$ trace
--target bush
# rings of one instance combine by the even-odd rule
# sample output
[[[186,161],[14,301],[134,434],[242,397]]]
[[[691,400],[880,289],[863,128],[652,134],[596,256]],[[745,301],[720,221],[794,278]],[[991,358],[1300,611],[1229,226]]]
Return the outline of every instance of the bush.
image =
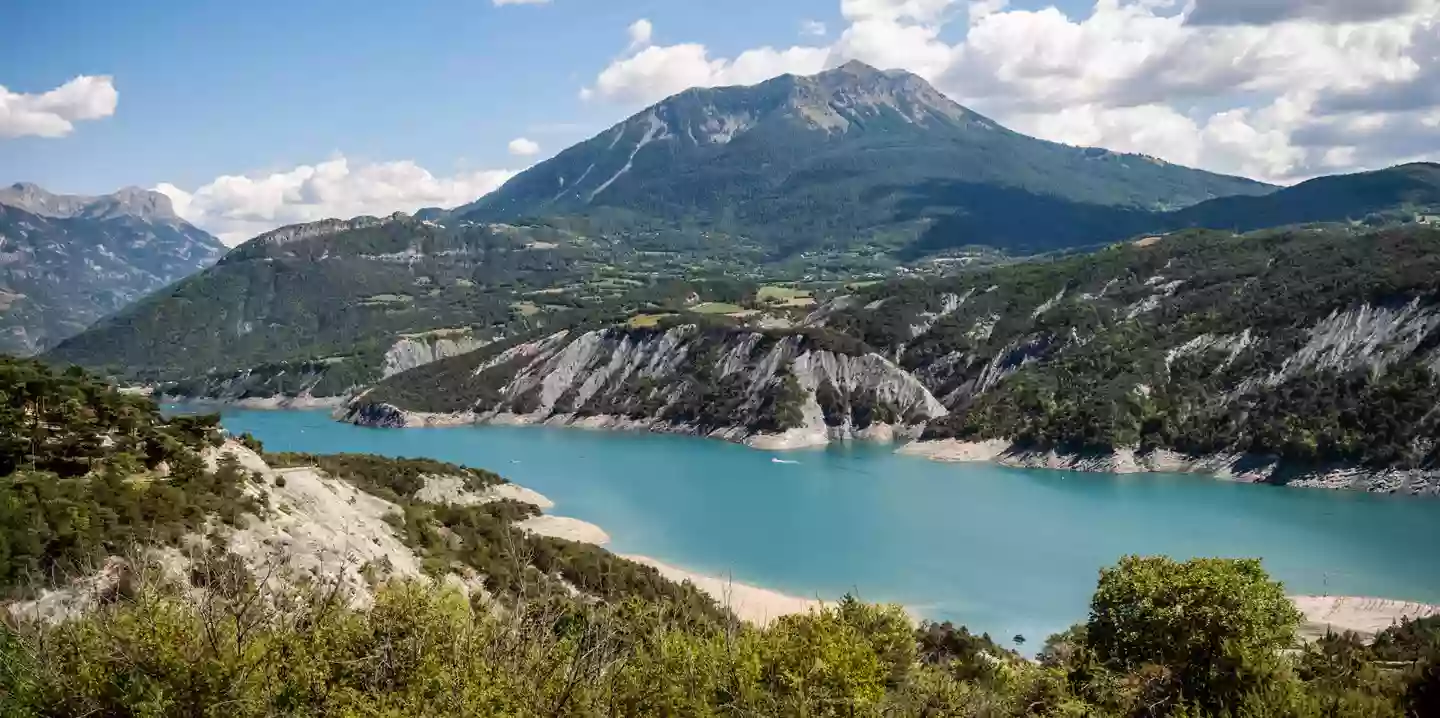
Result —
[[[1190,701],[1209,713],[1237,707],[1246,694],[1274,677],[1275,658],[1281,650],[1292,646],[1301,616],[1278,582],[1272,581],[1257,560],[1195,559],[1181,563],[1162,557],[1130,557],[1102,572],[1086,627],[1086,646],[1105,669],[1125,673],[1139,671],[1143,690],[1173,708]]]

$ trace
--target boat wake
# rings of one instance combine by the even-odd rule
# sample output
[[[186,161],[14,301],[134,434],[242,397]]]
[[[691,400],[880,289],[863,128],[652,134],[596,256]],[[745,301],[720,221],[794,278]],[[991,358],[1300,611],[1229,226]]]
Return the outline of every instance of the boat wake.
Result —
[[[793,465],[797,465],[801,462],[790,460],[785,460],[777,458],[771,458],[772,463]]]

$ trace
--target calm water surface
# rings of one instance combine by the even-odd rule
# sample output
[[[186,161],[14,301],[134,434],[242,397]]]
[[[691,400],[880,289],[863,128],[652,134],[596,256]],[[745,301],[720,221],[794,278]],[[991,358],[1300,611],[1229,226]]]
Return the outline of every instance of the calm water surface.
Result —
[[[938,463],[896,455],[884,447],[860,446],[784,454],[799,464],[774,464],[773,455],[718,441],[685,437],[529,427],[475,427],[400,430],[370,429],[334,422],[324,412],[248,411],[226,411],[223,424],[232,432],[252,432],[271,450],[424,456],[491,469],[556,501],[554,512],[600,524],[613,538],[610,548],[798,595],[834,598],[848,591],[870,601],[898,602],[931,619],[957,621],[1002,637],[1023,634],[1033,642],[1084,618],[1099,568],[1128,553],[1191,556],[1257,556],[1292,592],[1367,595],[1440,603],[1440,501],[1236,484],[1198,477],[1161,475],[1118,476]]]

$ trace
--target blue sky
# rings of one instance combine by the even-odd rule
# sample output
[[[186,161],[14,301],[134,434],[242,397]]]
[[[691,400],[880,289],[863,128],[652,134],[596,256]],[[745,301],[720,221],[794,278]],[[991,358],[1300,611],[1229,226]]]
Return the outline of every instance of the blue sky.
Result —
[[[1396,0],[1358,5],[1348,0],[1274,0],[1263,15],[1241,0],[534,0],[442,0],[420,3],[256,0],[244,3],[1,0],[8,39],[0,48],[0,182],[32,181],[60,192],[103,193],[127,185],[166,188],[186,217],[232,241],[282,223],[461,201],[674,91],[693,85],[749,83],[783,72],[814,72],[849,58],[913,70],[956,99],[1021,131],[1059,141],[1154,154],[1175,162],[1281,182],[1438,155],[1440,97],[1424,88],[1440,82],[1440,0]],[[518,137],[539,144],[538,154],[517,154],[507,148]],[[824,24],[825,35],[803,32],[805,22]],[[91,78],[60,93],[76,77]]]
[[[29,180],[63,191],[99,193],[128,184],[151,186],[163,181],[189,187],[225,173],[257,171],[322,160],[333,152],[374,159],[410,158],[427,167],[504,166],[508,140],[525,135],[547,147],[582,139],[579,126],[598,131],[623,116],[623,108],[579,100],[580,88],[625,45],[626,27],[639,18],[650,18],[665,36],[705,38],[717,51],[797,41],[801,19],[835,20],[836,6],[824,1],[726,0],[723,13],[707,0],[565,1],[550,5],[494,6],[481,0],[406,3],[254,0],[243,3],[79,2],[10,2],[9,24],[24,29],[0,47],[0,83],[15,92],[44,92],[78,75],[112,75],[121,100],[113,117],[86,126],[65,139],[21,138],[0,143],[1,180]]]

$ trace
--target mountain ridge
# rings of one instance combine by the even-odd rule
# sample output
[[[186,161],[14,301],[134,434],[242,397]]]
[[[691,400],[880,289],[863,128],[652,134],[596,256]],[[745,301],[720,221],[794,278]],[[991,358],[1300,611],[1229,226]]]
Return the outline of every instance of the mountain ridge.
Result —
[[[57,219],[85,218],[104,219],[128,216],[152,222],[161,221],[174,224],[185,223],[175,212],[169,197],[160,192],[129,186],[106,195],[74,195],[53,193],[33,183],[19,182],[0,189],[0,203],[24,210],[36,215]]]
[[[218,239],[178,217],[165,194],[131,187],[105,196],[57,195],[31,183],[18,183],[0,189],[0,322],[0,351],[24,355],[42,351],[145,295],[215,262],[227,249]]]

